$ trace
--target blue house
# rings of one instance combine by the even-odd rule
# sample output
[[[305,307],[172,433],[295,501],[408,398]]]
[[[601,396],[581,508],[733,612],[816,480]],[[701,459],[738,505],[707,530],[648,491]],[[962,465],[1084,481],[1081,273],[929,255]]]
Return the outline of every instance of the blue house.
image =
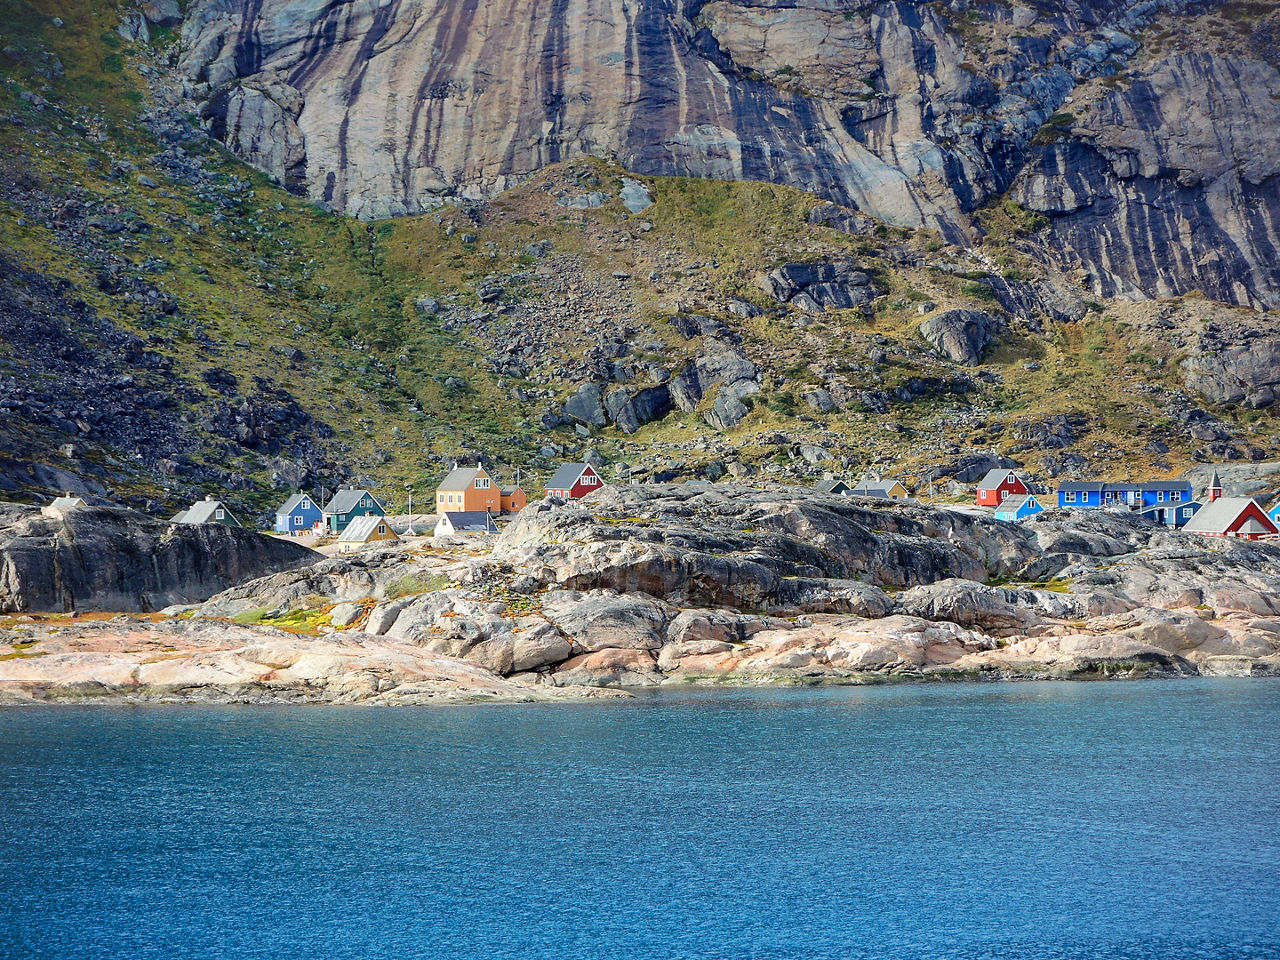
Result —
[[[322,523],[323,510],[313,497],[303,493],[296,493],[277,509],[274,528],[274,532],[292,535],[296,535],[310,531],[317,525]]]
[[[1102,499],[1103,489],[1106,485],[1101,482],[1068,482],[1060,485],[1058,489],[1058,508],[1087,507],[1100,508],[1103,504]]]
[[[1202,501],[1194,500],[1184,500],[1175,503],[1171,502],[1138,509],[1140,515],[1155,522],[1169,526],[1180,528],[1186,525],[1204,505]]]
[[[1280,500],[1268,511],[1268,515],[1272,521],[1280,525]]]
[[[1138,483],[1075,482],[1061,484],[1058,491],[1058,504],[1060,508],[1086,508],[1127,507],[1134,510],[1141,510],[1151,507],[1191,502],[1194,498],[1190,481],[1145,481]]]
[[[1115,501],[1138,510],[1150,507],[1192,501],[1194,497],[1191,484],[1187,481],[1148,481],[1132,484],[1107,484],[1104,489],[1103,498],[1106,505],[1108,494],[1113,494]]]
[[[343,488],[338,490],[323,511],[324,529],[331,534],[340,534],[346,529],[350,522],[358,517],[372,515],[385,516],[385,510],[380,502],[367,489]]]
[[[1006,522],[1020,522],[1043,511],[1045,509],[1033,493],[1021,496],[1011,496],[1006,498],[994,512],[994,518]]]

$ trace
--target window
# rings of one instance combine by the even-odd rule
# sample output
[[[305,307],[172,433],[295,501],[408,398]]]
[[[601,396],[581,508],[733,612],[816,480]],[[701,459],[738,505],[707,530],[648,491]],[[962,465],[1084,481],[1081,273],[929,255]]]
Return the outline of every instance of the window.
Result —
[[[215,516],[217,520],[221,520],[225,518],[225,511],[220,508],[216,510]]]
[[[491,480],[488,478],[477,478],[475,481],[475,487],[478,489],[489,489],[491,486]]]
[[[385,535],[386,531],[386,525],[380,524],[377,529],[378,535]]]
[[[302,526],[304,523],[304,518],[301,516],[295,516],[293,519],[294,524],[297,526]]]
[[[593,486],[597,484],[597,479],[594,475],[588,474],[584,474],[581,478],[581,483],[585,486]]]
[[[1158,502],[1166,502],[1166,492],[1162,490],[1158,492]]]
[[[1064,502],[1068,504],[1075,504],[1077,501],[1077,494],[1073,491],[1069,491],[1065,493]]]
[[[362,498],[360,502],[360,506],[367,508],[371,505],[368,498]]]
[[[347,515],[343,514],[345,515],[339,515],[338,519],[340,523],[341,522],[345,522],[347,519]]]
[[[1171,492],[1171,502],[1180,502],[1182,498],[1182,492],[1176,490]]]
[[[305,510],[310,508],[309,500],[303,499],[300,503],[300,508]]]

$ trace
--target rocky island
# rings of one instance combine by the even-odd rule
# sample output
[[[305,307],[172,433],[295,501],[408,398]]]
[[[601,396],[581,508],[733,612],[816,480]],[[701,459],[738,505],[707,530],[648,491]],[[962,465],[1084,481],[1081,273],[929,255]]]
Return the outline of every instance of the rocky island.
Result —
[[[0,622],[0,701],[93,701],[420,703],[469,699],[529,700],[618,694],[627,687],[707,683],[869,683],[893,680],[967,680],[1280,674],[1280,545],[1196,537],[1129,515],[1048,511],[1023,524],[1005,524],[960,508],[827,495],[800,488],[689,483],[609,487],[581,501],[532,503],[497,537],[474,540],[416,537],[388,549],[298,563],[234,585],[204,600],[143,614],[141,606],[86,618],[15,614]],[[16,536],[8,531],[0,545],[6,571],[14,570]]]

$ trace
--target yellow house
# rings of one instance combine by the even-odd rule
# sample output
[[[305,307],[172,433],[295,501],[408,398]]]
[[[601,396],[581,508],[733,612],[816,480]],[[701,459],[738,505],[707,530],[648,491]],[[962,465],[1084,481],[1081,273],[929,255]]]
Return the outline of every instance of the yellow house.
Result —
[[[864,479],[851,489],[849,495],[879,498],[884,499],[905,499],[909,497],[909,491],[901,482],[894,480],[869,480]]]
[[[374,515],[367,515],[354,518],[339,536],[337,544],[338,552],[343,553],[355,552],[372,543],[400,540],[397,534],[390,527],[385,517]]]

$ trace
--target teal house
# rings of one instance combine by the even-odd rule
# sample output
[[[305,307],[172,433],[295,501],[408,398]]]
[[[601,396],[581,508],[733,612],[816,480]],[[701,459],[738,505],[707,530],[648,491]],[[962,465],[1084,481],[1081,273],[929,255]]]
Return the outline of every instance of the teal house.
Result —
[[[1007,522],[1020,522],[1043,511],[1045,509],[1033,493],[1020,496],[1008,496],[996,509],[994,515],[995,519]]]
[[[358,517],[371,515],[385,516],[385,509],[375,496],[365,489],[340,488],[323,510],[324,530],[330,534],[341,534],[351,521]]]

